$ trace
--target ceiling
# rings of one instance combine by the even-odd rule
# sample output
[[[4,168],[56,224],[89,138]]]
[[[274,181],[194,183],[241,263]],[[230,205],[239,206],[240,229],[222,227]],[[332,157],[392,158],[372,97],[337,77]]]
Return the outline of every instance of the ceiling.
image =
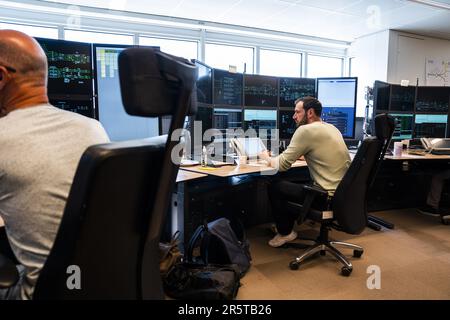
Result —
[[[70,5],[87,6],[100,8],[190,19],[272,30],[337,40],[352,41],[359,37],[383,30],[392,29],[443,38],[450,39],[450,0],[156,0],[50,0],[46,2],[56,2]]]

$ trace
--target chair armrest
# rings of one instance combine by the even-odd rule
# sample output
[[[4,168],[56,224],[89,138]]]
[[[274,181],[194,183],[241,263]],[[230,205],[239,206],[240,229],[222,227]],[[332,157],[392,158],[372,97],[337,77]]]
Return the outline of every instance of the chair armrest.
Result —
[[[19,273],[17,269],[15,264],[9,259],[3,255],[0,254],[0,289],[8,288],[11,287],[17,283],[19,279]]]
[[[311,185],[306,185],[304,186],[305,194],[305,199],[303,204],[302,209],[303,214],[299,216],[299,217],[297,221],[299,223],[303,222],[301,221],[302,217],[306,217],[307,213],[311,211],[314,211],[319,212],[316,210],[312,210],[311,206],[316,198],[317,197],[328,197],[328,192],[320,187],[319,186]]]
[[[318,186],[310,185],[306,185],[305,184],[304,189],[307,193],[312,192],[317,194],[315,195],[319,195],[328,196],[328,192],[320,187]]]

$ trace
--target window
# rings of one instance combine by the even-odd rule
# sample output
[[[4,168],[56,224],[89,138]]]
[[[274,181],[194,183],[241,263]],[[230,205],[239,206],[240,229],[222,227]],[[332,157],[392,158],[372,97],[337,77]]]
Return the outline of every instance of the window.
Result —
[[[93,32],[74,30],[65,30],[65,40],[93,43],[114,44],[133,45],[134,40],[132,35],[114,34],[109,33]]]
[[[349,76],[351,77],[355,77],[357,73],[356,63],[356,59],[357,58],[353,57],[349,59]]]
[[[249,47],[244,47],[225,45],[206,43],[205,46],[205,63],[210,66],[214,68],[228,70],[230,65],[237,67],[237,72],[243,73],[244,71],[247,73],[254,73],[254,49]]]
[[[330,77],[342,77],[342,72],[343,58],[337,58],[320,56],[308,55],[307,60],[307,78]]]
[[[260,49],[260,74],[267,75],[283,77],[301,77],[301,61],[302,55],[298,53],[285,52],[281,51],[266,50]]]
[[[193,41],[187,41],[168,39],[155,38],[143,37],[139,37],[139,44],[145,46],[159,46],[162,51],[172,55],[179,56],[183,57],[187,59],[197,59],[198,55],[198,43]]]
[[[27,25],[13,24],[0,23],[0,29],[10,29],[19,31],[29,35],[30,36],[43,38],[58,39],[58,29],[56,28],[31,26]]]

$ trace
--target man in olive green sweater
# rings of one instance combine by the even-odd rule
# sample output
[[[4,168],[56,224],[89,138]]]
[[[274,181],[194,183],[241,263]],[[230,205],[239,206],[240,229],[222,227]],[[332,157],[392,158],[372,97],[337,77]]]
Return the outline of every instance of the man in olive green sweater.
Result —
[[[309,171],[314,184],[322,188],[332,195],[349,167],[351,160],[346,145],[340,132],[336,127],[321,120],[322,106],[319,100],[312,97],[306,97],[295,101],[295,111],[293,118],[298,126],[287,149],[280,155],[276,157],[272,157],[265,151],[258,156],[280,171],[287,171],[296,160],[303,156],[307,162]],[[269,196],[278,232],[274,238],[268,242],[271,247],[278,247],[297,238],[297,234],[293,229],[295,221],[298,217],[288,213],[285,207],[287,201],[298,201],[303,202],[304,196],[303,185],[283,180],[272,182],[269,188]]]

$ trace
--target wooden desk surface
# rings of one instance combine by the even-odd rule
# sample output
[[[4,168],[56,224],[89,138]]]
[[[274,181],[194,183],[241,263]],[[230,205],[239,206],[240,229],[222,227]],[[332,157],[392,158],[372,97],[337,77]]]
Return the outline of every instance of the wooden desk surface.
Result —
[[[216,168],[197,166],[187,167],[183,170],[188,170],[193,172],[217,176],[222,177],[228,177],[245,174],[258,173],[271,174],[271,173],[275,174],[276,172],[273,168],[268,166],[264,163],[260,163],[256,164],[250,164],[235,166],[224,166]],[[305,161],[297,161],[291,166],[294,168],[307,166]]]
[[[403,152],[401,156],[393,156],[389,155],[385,156],[385,159],[392,160],[446,160],[446,159],[450,160],[450,155],[438,155],[430,154],[422,155],[408,154],[407,152]]]
[[[206,174],[189,171],[183,169],[179,169],[177,177],[176,182],[183,182],[200,178],[205,177],[208,175]]]

